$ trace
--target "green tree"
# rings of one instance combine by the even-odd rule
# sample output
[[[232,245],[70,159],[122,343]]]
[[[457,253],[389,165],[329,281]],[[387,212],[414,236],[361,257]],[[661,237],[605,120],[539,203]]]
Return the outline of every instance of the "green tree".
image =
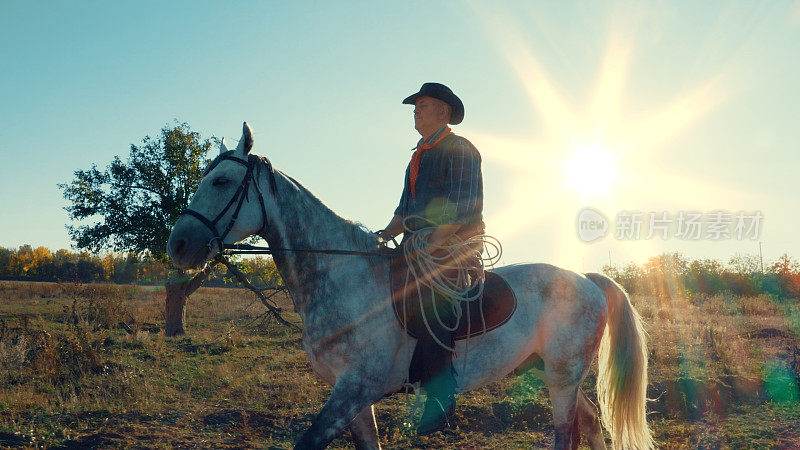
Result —
[[[128,159],[124,161],[116,155],[104,171],[93,165],[87,170],[76,170],[73,181],[59,185],[70,205],[65,207],[70,219],[79,223],[66,226],[78,248],[96,252],[108,250],[149,256],[167,267],[172,267],[165,250],[170,231],[197,188],[202,177],[202,169],[208,162],[206,155],[213,145],[210,139],[204,140],[185,123],[162,127],[159,137],[146,136],[139,145],[131,145]],[[208,267],[191,279],[180,273],[175,281],[167,282],[167,316],[183,318],[183,307],[189,294],[198,288],[210,271]],[[181,319],[180,326],[165,330],[170,335],[184,333]],[[85,272],[86,268],[78,266],[78,273]]]
[[[686,276],[685,283],[688,291],[696,294],[700,293],[707,294],[716,294],[722,292],[725,287],[722,278],[722,274],[724,270],[723,264],[716,260],[712,259],[700,259],[692,261],[689,265]]]
[[[728,265],[733,273],[745,275],[749,275],[756,272],[760,272],[760,259],[758,254],[745,254],[737,253],[729,259]]]
[[[781,292],[781,296],[787,296],[796,298],[800,298],[800,264],[794,259],[787,254],[783,254],[769,267],[769,271],[777,276],[780,284]]]
[[[681,276],[687,271],[688,263],[680,253],[675,252],[673,253],[665,253],[649,258],[642,268],[644,279],[647,285],[647,290],[653,293],[660,298],[671,298],[682,293]]]
[[[0,276],[7,277],[11,276],[11,272],[10,265],[13,253],[15,253],[11,250],[0,246]]]
[[[188,124],[182,123],[174,126],[165,126],[157,138],[145,137],[140,145],[131,145],[128,160],[124,161],[117,155],[102,172],[95,164],[89,170],[76,170],[72,182],[59,185],[70,205],[65,208],[71,220],[82,224],[66,226],[78,248],[96,252],[110,250],[119,252],[146,253],[167,263],[166,244],[171,228],[187,205],[202,176],[202,168],[208,161],[205,156],[212,146],[211,139],[201,140],[199,133],[191,131]]]

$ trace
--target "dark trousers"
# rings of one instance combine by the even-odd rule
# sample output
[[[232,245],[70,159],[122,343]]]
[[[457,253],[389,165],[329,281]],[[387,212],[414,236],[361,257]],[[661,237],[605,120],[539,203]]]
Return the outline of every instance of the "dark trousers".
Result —
[[[415,353],[412,359],[415,363],[410,369],[410,377],[413,382],[419,380],[428,390],[428,385],[433,381],[452,377],[453,373],[445,373],[452,370],[452,355],[451,351],[441,346],[436,340],[437,339],[449,347],[454,347],[453,333],[440,325],[436,317],[436,311],[444,323],[451,327],[456,324],[456,319],[453,315],[451,305],[441,294],[435,293],[435,302],[427,295],[422,303],[425,310],[425,315],[431,331],[426,329],[421,332],[415,349]],[[442,390],[448,386],[441,386]],[[436,339],[430,333],[432,332]]]

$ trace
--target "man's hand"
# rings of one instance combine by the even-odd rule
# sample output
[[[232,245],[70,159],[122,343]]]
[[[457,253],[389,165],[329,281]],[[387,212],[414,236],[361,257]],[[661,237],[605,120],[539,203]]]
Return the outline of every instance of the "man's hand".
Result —
[[[429,246],[433,249],[440,247],[452,236],[460,229],[460,225],[454,224],[442,224],[437,227],[428,239]]]
[[[399,234],[404,231],[403,222],[403,216],[395,215],[385,229],[381,230],[377,232],[379,239],[383,241],[383,242],[387,242],[392,239]]]
[[[385,229],[384,230],[380,230],[376,233],[378,237],[379,243],[379,245],[385,244],[387,242],[392,239],[392,238]]]

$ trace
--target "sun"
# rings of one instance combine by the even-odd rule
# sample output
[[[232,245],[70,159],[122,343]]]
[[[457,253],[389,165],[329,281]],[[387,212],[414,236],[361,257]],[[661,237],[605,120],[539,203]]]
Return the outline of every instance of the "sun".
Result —
[[[614,153],[599,145],[576,147],[572,154],[563,164],[565,183],[582,197],[593,197],[607,194],[617,176],[617,165]]]

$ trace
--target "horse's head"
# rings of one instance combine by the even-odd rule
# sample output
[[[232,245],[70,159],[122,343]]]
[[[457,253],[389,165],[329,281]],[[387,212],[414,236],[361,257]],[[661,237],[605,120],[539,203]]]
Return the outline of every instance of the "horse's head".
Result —
[[[223,140],[220,146],[220,154],[205,170],[204,176],[187,209],[173,227],[167,245],[168,254],[176,266],[183,268],[196,268],[221,251],[224,244],[232,244],[260,232],[266,225],[268,210],[274,207],[274,179],[270,179],[267,186],[258,178],[265,164],[256,156],[250,154],[253,144],[253,133],[248,124],[244,123],[242,136],[236,149],[231,151],[227,149]],[[271,167],[266,162],[266,168],[271,176]]]

